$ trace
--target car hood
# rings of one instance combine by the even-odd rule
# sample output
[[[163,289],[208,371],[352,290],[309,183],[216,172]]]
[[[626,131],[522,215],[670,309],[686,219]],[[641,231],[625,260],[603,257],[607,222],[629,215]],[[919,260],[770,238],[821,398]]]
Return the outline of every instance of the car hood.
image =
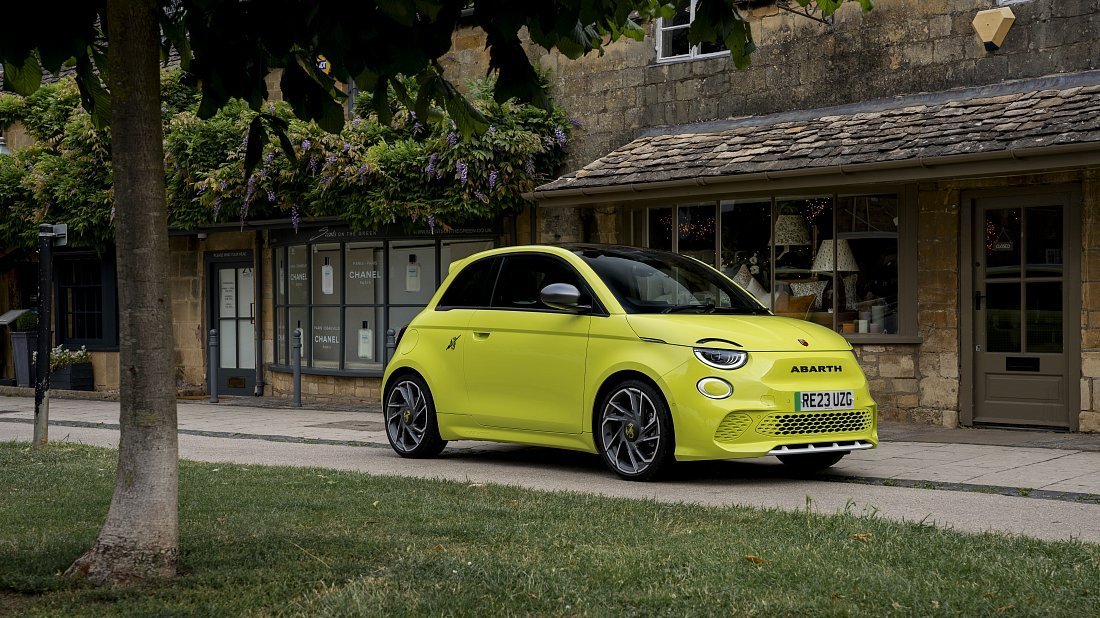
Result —
[[[753,316],[710,314],[634,314],[626,316],[630,325],[640,338],[659,340],[675,345],[712,347],[753,351],[834,351],[851,349],[849,342],[840,335],[825,327],[798,319],[759,315]],[[708,339],[718,339],[737,344],[731,345],[718,341],[704,341]]]

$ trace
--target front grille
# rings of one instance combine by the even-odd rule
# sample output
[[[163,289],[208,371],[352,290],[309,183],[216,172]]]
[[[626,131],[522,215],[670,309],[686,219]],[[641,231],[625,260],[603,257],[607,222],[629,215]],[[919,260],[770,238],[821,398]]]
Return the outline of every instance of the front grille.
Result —
[[[730,413],[720,423],[715,433],[714,440],[719,443],[733,443],[751,426],[752,420],[749,415],[741,413]]]
[[[770,414],[761,421],[756,429],[757,433],[766,436],[782,436],[824,434],[864,431],[870,428],[872,423],[872,415],[870,410],[845,410],[836,411],[805,413],[788,413]]]

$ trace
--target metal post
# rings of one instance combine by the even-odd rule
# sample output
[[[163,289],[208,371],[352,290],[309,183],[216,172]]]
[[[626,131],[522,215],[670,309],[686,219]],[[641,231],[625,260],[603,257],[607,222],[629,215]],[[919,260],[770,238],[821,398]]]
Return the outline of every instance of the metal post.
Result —
[[[293,333],[291,359],[293,374],[293,397],[292,406],[296,408],[301,408],[301,362],[302,340],[303,332],[301,328],[296,328]]]
[[[41,224],[39,228],[38,335],[35,387],[35,412],[32,445],[36,447],[43,447],[48,443],[49,387],[50,378],[51,322],[52,288],[51,282],[52,268],[52,249],[55,236],[53,226],[49,224]]]
[[[386,330],[386,353],[384,359],[387,365],[392,358],[394,354],[396,346],[396,335],[395,330],[391,328]]]
[[[209,363],[208,361],[209,373],[208,383],[209,385],[210,403],[219,403],[217,384],[217,376],[220,363],[218,333],[217,329],[212,329],[209,331],[208,346],[208,351]]]

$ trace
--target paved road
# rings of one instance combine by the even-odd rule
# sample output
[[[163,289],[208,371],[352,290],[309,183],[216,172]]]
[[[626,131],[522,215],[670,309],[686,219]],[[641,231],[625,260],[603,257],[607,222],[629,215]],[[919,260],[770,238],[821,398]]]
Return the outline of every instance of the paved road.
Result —
[[[1100,504],[1073,500],[1082,493],[1059,494],[1092,488],[1100,476],[1100,453],[1079,450],[940,443],[888,442],[875,451],[855,453],[843,462],[833,480],[802,480],[784,477],[782,467],[768,460],[699,463],[679,466],[671,478],[659,483],[627,483],[612,477],[592,455],[483,443],[454,443],[435,460],[406,460],[395,456],[385,443],[378,413],[346,410],[297,410],[180,403],[181,457],[198,461],[318,467],[392,475],[511,485],[550,491],[581,491],[600,495],[713,505],[735,505],[800,510],[809,504],[817,512],[871,513],[896,520],[919,521],[971,532],[994,531],[1051,539],[1077,539],[1100,543]],[[51,441],[67,440],[105,446],[117,446],[117,403],[53,400],[51,407]],[[0,398],[0,440],[30,440],[33,403],[23,398]],[[1004,487],[1057,489],[1015,492],[1060,499],[997,495],[975,491],[975,479]],[[908,480],[942,489],[882,485]]]

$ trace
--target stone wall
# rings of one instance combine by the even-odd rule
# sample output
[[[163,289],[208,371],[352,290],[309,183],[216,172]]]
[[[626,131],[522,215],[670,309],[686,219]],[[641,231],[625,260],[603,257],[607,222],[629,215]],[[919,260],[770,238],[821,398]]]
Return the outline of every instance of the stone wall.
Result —
[[[991,7],[991,0],[891,0],[877,3],[873,11],[863,14],[855,2],[846,3],[830,27],[767,5],[747,12],[757,46],[749,69],[738,72],[727,57],[657,64],[652,26],[643,42],[623,40],[609,46],[604,55],[571,60],[531,45],[532,62],[552,71],[554,97],[581,125],[573,131],[567,170],[576,169],[637,137],[646,128],[828,106],[895,96],[1100,68],[1100,5],[1094,0],[1032,0],[1010,5],[1017,18],[999,51],[987,52],[970,25],[977,12]],[[485,76],[488,60],[480,30],[464,29],[455,34],[453,49],[444,61],[449,77],[458,83]],[[586,224],[581,213],[541,211],[541,230],[547,243],[597,239],[603,229]]]
[[[1082,286],[1081,340],[1082,360],[1082,372],[1080,388],[1081,409],[1079,431],[1100,432],[1100,170],[1089,170],[1082,184],[1082,260],[1081,266]]]
[[[307,401],[330,402],[363,402],[376,405],[381,399],[381,379],[376,377],[360,377],[354,378],[319,375],[302,374],[302,400]],[[293,398],[293,385],[292,374],[281,372],[268,372],[268,379],[270,380],[271,394],[277,397],[289,399]]]

